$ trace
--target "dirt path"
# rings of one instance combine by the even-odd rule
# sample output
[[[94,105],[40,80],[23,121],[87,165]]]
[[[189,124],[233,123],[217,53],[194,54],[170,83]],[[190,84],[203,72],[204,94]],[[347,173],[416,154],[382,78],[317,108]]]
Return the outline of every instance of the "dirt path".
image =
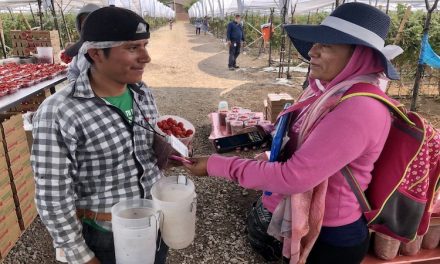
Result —
[[[228,71],[227,64],[228,55],[226,50],[219,40],[214,38],[210,35],[195,35],[192,25],[178,21],[171,31],[166,27],[161,28],[153,33],[148,47],[152,60],[147,66],[144,79],[151,87],[176,87],[211,88],[224,89],[238,86],[247,83],[245,79],[239,78],[232,72]]]

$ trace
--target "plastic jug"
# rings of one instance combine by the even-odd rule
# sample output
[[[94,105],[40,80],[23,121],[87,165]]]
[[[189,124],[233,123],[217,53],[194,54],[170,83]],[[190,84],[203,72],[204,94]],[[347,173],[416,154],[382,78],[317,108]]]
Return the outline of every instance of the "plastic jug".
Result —
[[[39,63],[47,63],[52,64],[53,62],[53,48],[51,47],[36,47],[37,51],[37,55],[36,56],[38,60]]]
[[[153,201],[145,199],[135,199],[122,201],[114,205],[111,210],[112,214],[112,227],[114,236],[114,240],[116,260],[117,264],[136,264],[140,263],[147,264],[153,264],[155,259],[156,247],[156,243],[160,218],[160,213],[153,207]]]
[[[171,176],[167,177],[163,177],[152,186],[151,192],[152,198],[157,209],[161,211],[161,219],[162,221],[160,227],[162,238],[167,245],[173,249],[182,249],[187,247],[193,242],[195,235],[196,203],[196,196],[194,183],[191,180],[184,176]]]

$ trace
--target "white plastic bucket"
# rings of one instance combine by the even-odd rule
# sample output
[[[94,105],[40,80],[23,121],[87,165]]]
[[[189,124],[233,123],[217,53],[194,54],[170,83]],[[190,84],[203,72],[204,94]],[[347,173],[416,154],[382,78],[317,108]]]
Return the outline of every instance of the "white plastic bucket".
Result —
[[[162,178],[152,186],[151,193],[156,208],[162,212],[162,221],[160,227],[162,238],[167,245],[173,249],[182,249],[187,247],[193,242],[195,235],[196,203],[196,196],[194,183],[191,180],[184,176],[171,176]]]
[[[154,207],[153,205],[153,201],[145,199],[136,199],[132,200],[121,201],[112,207],[112,227],[114,236],[114,240],[116,260],[117,264],[136,264],[140,263],[147,264],[153,264],[155,259],[157,234],[160,220],[160,215]]]
[[[37,58],[39,63],[47,63],[52,64],[53,62],[53,48],[51,47],[36,47],[37,51]]]

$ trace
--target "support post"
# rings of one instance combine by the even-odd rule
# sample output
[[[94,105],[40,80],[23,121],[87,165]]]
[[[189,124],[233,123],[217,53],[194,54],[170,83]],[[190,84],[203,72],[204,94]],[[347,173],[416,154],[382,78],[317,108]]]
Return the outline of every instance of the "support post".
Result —
[[[424,69],[424,65],[421,61],[422,49],[420,51],[419,61],[415,77],[415,81],[413,89],[413,93],[411,103],[411,108],[410,106],[411,111],[415,111],[417,108],[417,101],[419,92],[420,84],[423,75]],[[431,21],[432,14],[435,9],[437,8],[437,5],[439,0],[435,0],[434,4],[433,4],[432,8],[429,7],[429,3],[428,0],[425,0],[426,7],[427,11],[422,37],[422,39],[425,34],[428,34]]]
[[[272,37],[273,33],[272,35],[272,30],[270,30],[269,48],[269,55],[268,66],[270,67],[272,63]],[[271,8],[270,13],[271,11],[270,16],[270,29],[272,29],[273,25],[273,18],[274,8]]]
[[[55,28],[58,32],[58,33],[60,40],[61,47],[64,48],[64,45],[61,33],[56,15],[55,7],[54,2],[54,0],[51,0],[51,12],[53,17]]]
[[[2,48],[3,56],[6,59],[7,56],[6,47],[4,35],[3,26],[1,18],[0,19],[0,40]]]

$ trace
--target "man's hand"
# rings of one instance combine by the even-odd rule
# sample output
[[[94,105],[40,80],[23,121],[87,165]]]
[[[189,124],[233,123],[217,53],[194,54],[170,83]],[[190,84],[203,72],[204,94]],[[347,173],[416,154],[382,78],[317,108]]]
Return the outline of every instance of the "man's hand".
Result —
[[[210,156],[202,156],[204,157],[192,158],[188,159],[194,163],[190,164],[184,163],[183,164],[193,175],[198,176],[206,176],[208,175],[207,170],[207,164],[209,157]]]
[[[227,45],[230,46],[231,46],[232,42],[231,44],[231,41],[227,41]]]
[[[95,256],[94,258],[84,264],[101,264],[101,263]]]

